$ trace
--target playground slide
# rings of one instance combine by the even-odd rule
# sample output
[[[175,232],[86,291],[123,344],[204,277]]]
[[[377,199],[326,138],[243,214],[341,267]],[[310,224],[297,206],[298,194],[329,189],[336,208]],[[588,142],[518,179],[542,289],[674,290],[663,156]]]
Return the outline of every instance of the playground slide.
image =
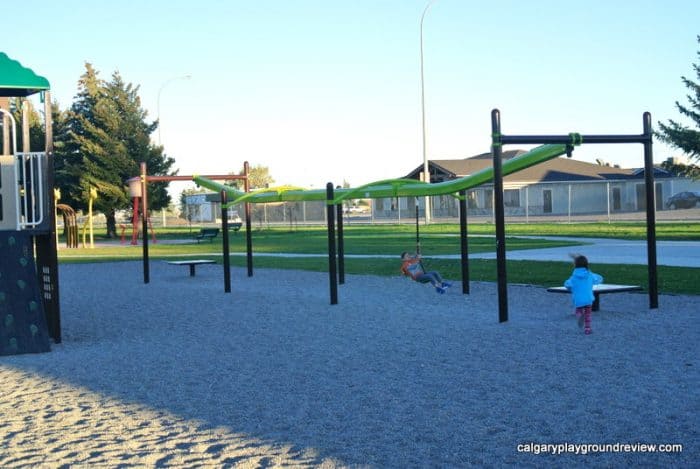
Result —
[[[394,179],[375,182],[356,188],[345,188],[335,189],[333,204],[338,204],[347,199],[356,198],[381,198],[415,196],[431,196],[453,194],[479,186],[493,180],[493,168],[491,167],[465,177],[443,182],[430,184],[411,179]],[[269,188],[247,193],[239,191],[225,185],[200,176],[193,176],[193,180],[199,185],[217,192],[226,189],[229,204],[244,202],[255,203],[265,203],[270,202],[326,200],[326,189],[305,190],[291,187]],[[554,145],[543,145],[519,156],[503,162],[502,171],[505,176],[544,162],[566,153],[566,145],[556,144]]]

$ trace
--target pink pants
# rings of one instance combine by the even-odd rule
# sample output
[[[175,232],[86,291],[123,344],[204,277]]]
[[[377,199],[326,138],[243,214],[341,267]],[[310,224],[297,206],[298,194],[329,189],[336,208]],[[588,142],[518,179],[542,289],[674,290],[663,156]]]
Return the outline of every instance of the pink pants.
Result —
[[[575,313],[577,317],[583,316],[584,320],[584,330],[587,334],[591,332],[591,319],[592,305],[587,305],[585,306],[575,308]]]

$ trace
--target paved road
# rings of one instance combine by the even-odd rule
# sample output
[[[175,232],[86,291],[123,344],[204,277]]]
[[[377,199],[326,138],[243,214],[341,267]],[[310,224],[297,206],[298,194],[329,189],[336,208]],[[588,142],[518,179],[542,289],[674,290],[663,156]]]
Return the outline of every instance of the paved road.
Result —
[[[580,246],[511,251],[507,251],[507,259],[512,260],[528,260],[565,261],[569,260],[569,253],[576,252],[587,256],[591,264],[647,264],[647,245],[646,241],[621,240],[605,238],[538,237],[555,240],[571,240],[590,244]],[[700,241],[657,241],[657,264],[671,266],[700,267]],[[470,255],[470,258],[495,259],[496,253],[481,253]]]

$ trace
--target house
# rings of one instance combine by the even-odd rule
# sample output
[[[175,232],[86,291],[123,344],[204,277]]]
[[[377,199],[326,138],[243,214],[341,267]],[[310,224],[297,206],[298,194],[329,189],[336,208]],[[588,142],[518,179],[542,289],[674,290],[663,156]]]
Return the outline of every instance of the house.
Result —
[[[504,177],[504,203],[506,216],[555,215],[576,215],[641,211],[646,209],[644,169],[626,169],[584,162],[562,156]],[[485,153],[463,159],[438,159],[429,161],[430,182],[438,182],[468,176],[492,166],[492,153]],[[700,190],[700,184],[685,178],[675,177],[666,170],[654,167],[656,210],[664,209],[664,201],[674,194],[683,190]],[[422,208],[422,198],[405,198],[401,199],[375,199],[373,212],[375,218],[414,217],[416,203]],[[467,191],[468,215],[489,215],[493,213],[493,184],[487,184]],[[433,217],[458,217],[458,202],[453,196],[431,196]],[[523,149],[503,151],[503,159],[507,160],[526,153]],[[406,178],[421,179],[423,168],[422,164],[407,174]]]
[[[324,222],[326,214],[326,204],[322,201],[312,201],[310,202],[274,202],[262,204],[252,204],[251,211],[251,221],[261,225],[271,223],[291,223]],[[209,192],[196,193],[184,196],[183,212],[184,218],[193,223],[219,223],[221,219],[221,193]],[[227,211],[229,215],[229,221],[238,221],[245,218],[245,204],[239,203],[230,207]]]

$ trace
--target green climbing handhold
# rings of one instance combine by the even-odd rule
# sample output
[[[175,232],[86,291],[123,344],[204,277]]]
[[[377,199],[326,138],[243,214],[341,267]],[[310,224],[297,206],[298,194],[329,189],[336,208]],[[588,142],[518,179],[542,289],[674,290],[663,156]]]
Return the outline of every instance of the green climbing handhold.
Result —
[[[19,257],[19,262],[22,267],[26,267],[28,263],[28,261],[25,257],[21,257],[20,259]]]
[[[10,246],[14,246],[16,242],[14,236],[10,236],[8,239],[8,245]]]
[[[13,337],[9,339],[9,348],[12,352],[16,352],[18,348],[17,339]]]
[[[4,292],[0,292],[0,303],[5,302],[6,298],[6,294]]]
[[[37,310],[38,306],[37,302],[33,301],[30,301],[28,305],[31,312],[33,312]]]
[[[30,325],[30,330],[33,338],[34,337],[35,337],[39,330],[37,326],[33,324]]]
[[[12,314],[7,314],[4,320],[5,327],[7,328],[11,327],[14,322],[14,318]]]
[[[21,279],[20,278],[17,282],[18,287],[22,290],[24,290],[26,286],[27,285],[25,281]]]

